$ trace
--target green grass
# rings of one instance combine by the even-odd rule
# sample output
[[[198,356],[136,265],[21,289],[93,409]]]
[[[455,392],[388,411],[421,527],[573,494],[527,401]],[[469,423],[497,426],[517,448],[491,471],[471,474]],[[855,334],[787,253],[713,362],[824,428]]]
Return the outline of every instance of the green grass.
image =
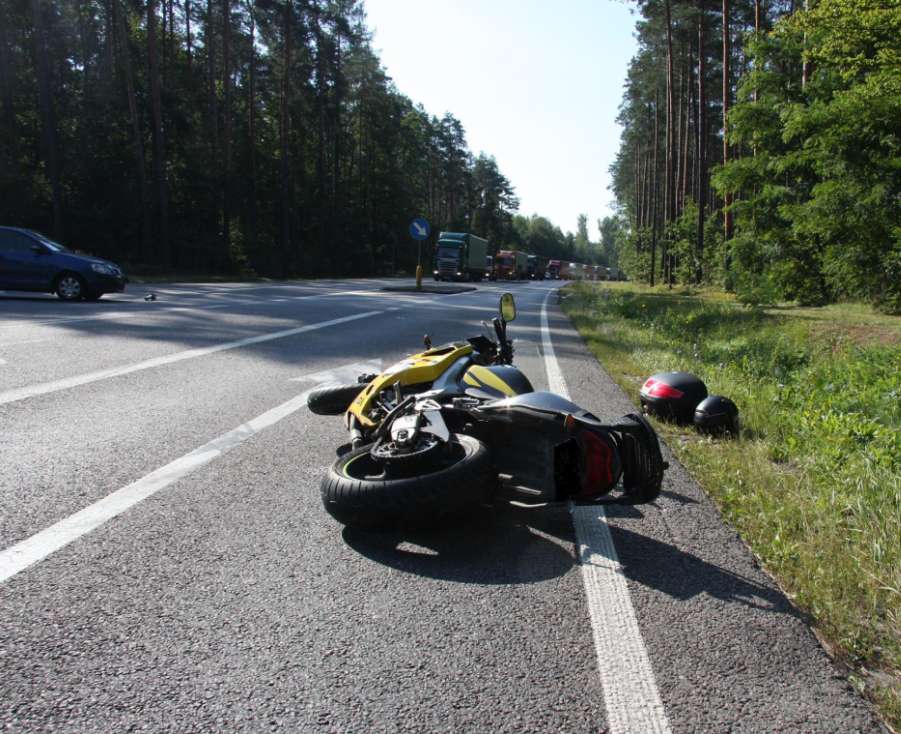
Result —
[[[901,318],[877,314],[855,303],[816,309],[785,307],[764,310],[741,307],[726,294],[707,291],[668,291],[625,284],[578,284],[569,289],[563,306],[595,355],[637,404],[640,385],[653,372],[678,369],[694,372],[705,381],[711,393],[729,396],[740,406],[743,430],[738,441],[716,441],[698,436],[690,429],[657,423],[662,435],[797,605],[809,613],[827,647],[856,671],[854,679],[895,727],[901,726],[901,371]]]

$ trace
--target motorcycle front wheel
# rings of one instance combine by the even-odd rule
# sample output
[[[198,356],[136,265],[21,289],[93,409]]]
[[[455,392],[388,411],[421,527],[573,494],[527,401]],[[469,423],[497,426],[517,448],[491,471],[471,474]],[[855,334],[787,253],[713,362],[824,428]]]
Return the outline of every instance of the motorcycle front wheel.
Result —
[[[436,452],[426,464],[417,463],[415,473],[392,472],[393,467],[373,457],[369,446],[356,449],[339,458],[329,469],[320,486],[322,502],[327,512],[342,524],[363,530],[392,530],[433,525],[464,513],[489,499],[496,477],[487,447],[475,438],[454,433],[445,451]]]

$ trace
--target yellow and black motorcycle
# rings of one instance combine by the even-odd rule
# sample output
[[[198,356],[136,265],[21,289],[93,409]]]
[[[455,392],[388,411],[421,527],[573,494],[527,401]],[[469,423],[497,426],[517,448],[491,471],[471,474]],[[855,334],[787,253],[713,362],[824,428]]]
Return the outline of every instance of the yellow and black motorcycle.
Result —
[[[616,502],[647,503],[659,496],[665,466],[655,432],[642,415],[630,414],[609,425],[568,400],[549,392],[535,392],[527,377],[513,365],[513,342],[507,338],[507,323],[515,319],[516,309],[512,294],[501,296],[499,313],[478,337],[433,348],[426,336],[426,351],[407,358],[376,375],[361,375],[356,385],[325,387],[311,393],[307,401],[312,412],[323,415],[344,414],[350,440],[321,482],[321,495],[326,510],[341,523],[362,529],[388,529],[434,522],[491,501],[499,491],[514,499],[535,503],[571,500],[596,501],[618,487],[622,490]]]

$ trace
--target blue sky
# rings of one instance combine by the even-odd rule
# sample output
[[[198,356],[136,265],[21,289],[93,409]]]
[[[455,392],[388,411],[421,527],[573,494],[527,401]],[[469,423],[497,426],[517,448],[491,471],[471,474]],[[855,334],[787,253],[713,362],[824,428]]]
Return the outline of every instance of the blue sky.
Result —
[[[633,28],[635,19],[626,3],[602,0],[365,0],[369,28],[374,32],[373,45],[399,90],[438,117],[448,110],[463,122],[471,150],[495,155],[500,168],[516,187],[523,214],[541,213],[563,229],[574,231],[579,212],[588,213],[590,238],[597,240],[596,219],[610,213],[609,167],[618,148],[620,130],[615,121],[628,62],[635,50]]]

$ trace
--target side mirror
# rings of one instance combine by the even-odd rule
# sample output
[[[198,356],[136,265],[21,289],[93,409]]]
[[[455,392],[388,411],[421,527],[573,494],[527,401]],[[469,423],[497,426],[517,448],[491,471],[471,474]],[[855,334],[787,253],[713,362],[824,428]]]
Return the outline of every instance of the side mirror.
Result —
[[[506,322],[512,322],[516,317],[516,309],[514,297],[511,293],[505,293],[501,296],[500,301],[499,308],[502,319]]]

